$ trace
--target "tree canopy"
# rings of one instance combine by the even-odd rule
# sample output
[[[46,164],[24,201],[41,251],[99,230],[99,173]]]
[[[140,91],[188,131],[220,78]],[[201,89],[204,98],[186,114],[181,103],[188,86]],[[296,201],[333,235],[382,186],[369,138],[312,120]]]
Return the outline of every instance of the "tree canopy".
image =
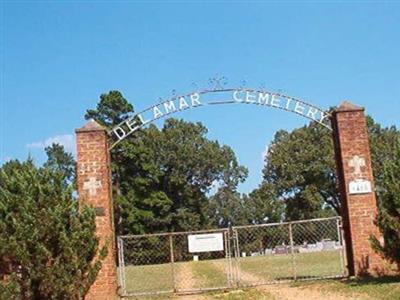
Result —
[[[263,174],[263,181],[258,188],[246,195],[238,193],[236,186],[247,178],[247,169],[239,164],[233,150],[229,147],[207,139],[207,128],[200,123],[193,123],[175,119],[167,119],[161,129],[153,125],[138,131],[121,141],[120,145],[111,150],[117,233],[139,233],[161,231],[197,229],[209,226],[222,226],[250,224],[288,220],[307,219],[340,214],[341,207],[337,184],[336,169],[331,131],[313,122],[289,132],[284,130],[278,131],[268,147]],[[383,163],[392,157],[394,140],[399,136],[399,131],[394,127],[383,128],[369,116],[367,120],[370,139],[372,160],[378,196],[385,185],[382,170]],[[94,119],[109,129],[134,114],[133,106],[116,90],[102,95],[95,109],[89,109],[84,117]],[[209,192],[215,190],[215,195]]]
[[[278,131],[269,146],[265,160],[265,166],[263,170],[264,180],[262,185],[273,186],[277,192],[277,196],[285,202],[285,219],[292,220],[307,219],[326,216],[333,214],[334,212],[339,213],[340,207],[340,202],[336,187],[337,181],[335,170],[335,164],[332,140],[330,131],[316,123],[311,123],[290,132],[283,130]]]
[[[208,194],[214,183],[234,190],[239,182],[247,176],[247,169],[239,164],[232,149],[206,137],[207,128],[200,123],[193,123],[175,119],[167,119],[161,129],[153,125],[139,131],[123,140],[120,145],[111,151],[112,161],[115,215],[117,230],[118,234],[202,229],[211,223],[208,213]],[[133,113],[133,108],[119,92],[111,91],[110,93],[102,95],[96,109],[87,111],[86,118],[92,118],[109,128]]]
[[[306,219],[327,216],[333,214],[340,214],[341,207],[340,202],[340,197],[337,187],[337,180],[332,137],[329,131],[314,122],[289,132],[282,130],[277,132],[273,140],[269,145],[267,154],[265,158],[265,165],[263,171],[264,179],[262,185],[271,185],[277,190],[277,197],[285,201],[285,216],[286,220]],[[388,183],[384,177],[383,166],[397,156],[395,146],[400,136],[400,132],[394,126],[388,127],[383,127],[368,116],[367,121],[369,136],[373,170],[378,201],[384,201],[381,196]]]
[[[74,181],[76,172],[75,167],[76,169],[76,163],[74,159],[72,154],[65,151],[64,146],[56,143],[54,143],[44,149],[47,155],[47,160],[43,166],[52,170],[56,172],[60,172],[63,177],[69,182]]]

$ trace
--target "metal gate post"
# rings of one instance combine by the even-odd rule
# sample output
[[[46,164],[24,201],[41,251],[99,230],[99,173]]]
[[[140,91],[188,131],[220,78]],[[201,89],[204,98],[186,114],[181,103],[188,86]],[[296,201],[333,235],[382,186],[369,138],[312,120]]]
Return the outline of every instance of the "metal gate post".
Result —
[[[340,259],[342,275],[346,276],[348,272],[347,271],[347,263],[345,263],[345,259],[346,255],[345,251],[346,251],[345,243],[343,237],[343,232],[342,221],[340,217],[337,220],[337,231],[339,243],[340,247],[341,245],[340,255]]]
[[[292,223],[290,221],[289,226],[289,231],[290,245],[292,260],[292,265],[293,277],[295,281],[297,278],[296,265],[294,252],[293,237],[292,227]]]
[[[238,236],[238,232],[236,228],[233,228],[233,236],[234,246],[235,264],[235,278],[236,286],[239,287],[240,283],[240,249]]]
[[[124,254],[123,249],[124,245],[123,244],[123,240],[121,237],[117,237],[118,256],[119,264],[120,283],[121,285],[122,295],[124,295],[126,294],[126,290],[125,271]]]
[[[173,239],[171,234],[169,235],[169,239],[170,257],[171,269],[172,278],[172,283],[174,294],[176,291],[176,280],[175,271],[174,256]]]
[[[234,265],[233,266],[234,253],[232,252],[234,248],[234,245],[232,245],[233,232],[231,227],[230,226],[227,230],[227,234],[229,251],[230,263],[229,261],[230,279],[229,287],[234,287],[235,282]]]
[[[231,287],[232,272],[231,269],[231,259],[229,243],[230,243],[229,236],[229,231],[224,230],[223,233],[224,240],[225,258],[225,267],[227,274],[227,286],[230,287]]]

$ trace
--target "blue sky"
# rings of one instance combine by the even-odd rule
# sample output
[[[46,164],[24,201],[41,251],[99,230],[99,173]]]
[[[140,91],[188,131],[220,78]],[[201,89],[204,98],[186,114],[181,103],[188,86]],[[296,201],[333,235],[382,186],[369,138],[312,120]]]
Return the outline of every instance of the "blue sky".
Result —
[[[208,79],[217,76],[225,76],[230,87],[240,86],[244,80],[249,87],[262,87],[304,99],[322,108],[328,108],[346,99],[365,107],[367,112],[383,125],[400,125],[400,3],[348,2],[285,2],[175,2],[118,2],[96,1],[22,2],[2,2],[1,31],[1,112],[0,163],[12,158],[24,159],[30,154],[40,163],[44,160],[43,146],[54,141],[62,142],[70,151],[74,151],[74,129],[84,125],[83,115],[86,109],[94,107],[100,94],[116,88],[140,110],[172,95],[174,89],[178,94],[208,87]],[[240,162],[250,169],[249,179],[239,189],[245,193],[260,184],[263,163],[262,154],[276,131],[281,128],[290,130],[308,122],[299,116],[277,110],[265,110],[255,106],[225,105],[183,112],[174,116],[193,121],[202,121],[209,129],[209,137],[231,146],[236,152]]]

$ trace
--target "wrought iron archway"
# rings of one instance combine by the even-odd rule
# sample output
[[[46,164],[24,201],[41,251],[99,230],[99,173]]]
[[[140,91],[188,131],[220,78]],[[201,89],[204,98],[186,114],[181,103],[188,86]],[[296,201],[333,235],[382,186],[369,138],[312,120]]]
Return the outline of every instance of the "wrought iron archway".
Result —
[[[311,120],[331,130],[332,130],[330,122],[331,115],[329,111],[324,110],[303,100],[279,93],[256,89],[242,88],[221,88],[217,89],[200,91],[173,97],[153,105],[131,116],[113,128],[108,133],[110,137],[110,150],[114,147],[121,141],[132,133],[149,124],[157,120],[178,112],[194,108],[202,107],[210,105],[233,104],[251,104],[278,109],[294,113]]]

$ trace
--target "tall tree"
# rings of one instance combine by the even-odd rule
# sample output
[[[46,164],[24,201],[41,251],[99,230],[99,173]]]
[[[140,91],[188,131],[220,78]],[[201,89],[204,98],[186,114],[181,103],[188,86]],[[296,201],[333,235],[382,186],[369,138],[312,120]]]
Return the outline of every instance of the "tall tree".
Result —
[[[214,182],[219,181],[234,181],[243,170],[238,164],[232,150],[226,146],[221,146],[218,142],[208,140],[206,136],[208,130],[200,123],[193,123],[168,118],[161,130],[153,125],[139,131],[126,138],[116,147],[111,151],[112,161],[115,213],[116,224],[118,233],[140,233],[161,231],[199,229],[207,225],[209,221],[206,212],[207,194]],[[133,108],[121,94],[116,92],[111,92],[102,96],[95,110],[88,110],[85,118],[93,118],[102,124],[111,127],[133,113]]]
[[[59,172],[65,177],[66,181],[74,181],[75,175],[76,163],[71,153],[67,153],[64,148],[64,146],[56,143],[53,143],[52,145],[45,148],[45,151],[47,155],[47,160],[44,164],[44,167],[51,169],[54,171]]]
[[[334,213],[329,209],[333,208],[338,213],[340,209],[339,197],[336,188],[335,164],[331,133],[325,128],[315,123],[310,124],[289,132],[281,130],[276,133],[274,139],[269,146],[266,158],[265,157],[266,164],[263,170],[264,178],[264,185],[272,185],[277,192],[277,196],[285,202],[286,209],[285,216],[287,220],[308,219]]]
[[[331,132],[315,123],[310,124],[289,132],[282,130],[277,132],[269,147],[263,171],[264,177],[264,184],[271,184],[276,188],[278,197],[285,201],[285,217],[290,220],[311,218],[331,215],[333,213],[340,214],[340,199],[337,187],[336,167],[334,157],[334,152]],[[379,202],[386,184],[383,178],[383,165],[395,156],[394,145],[399,137],[400,133],[394,126],[388,127],[383,127],[375,122],[371,117],[367,117],[367,123],[369,135],[373,169],[375,177],[377,195]]]
[[[217,192],[209,198],[208,205],[208,216],[210,216],[210,221],[213,226],[225,227],[244,224],[245,220],[245,209],[242,197],[237,191],[238,184],[244,182],[248,174],[247,168],[239,165],[234,154],[233,150],[226,146],[223,146],[224,156],[224,162],[230,165],[225,165],[222,169],[221,178],[213,184],[217,187]]]
[[[95,211],[85,206],[81,206],[79,212],[77,202],[72,196],[72,187],[65,184],[65,175],[50,168],[36,168],[31,159],[23,163],[16,161],[11,161],[2,166],[0,170],[0,299],[28,299],[32,300],[61,299],[82,299],[87,293],[94,281],[101,266],[101,262],[106,254],[106,247],[99,249],[98,240],[95,233]]]
[[[284,215],[284,203],[278,196],[275,187],[271,184],[261,184],[260,187],[254,190],[245,198],[246,208],[247,224],[254,224],[271,223],[278,222],[282,220]]]
[[[376,251],[391,262],[396,263],[399,271],[400,271],[400,186],[399,182],[400,176],[400,137],[398,137],[393,148],[395,154],[390,160],[386,160],[383,166],[382,177],[383,186],[380,192],[379,211],[377,220],[377,224],[384,238],[384,243],[382,243],[375,237],[371,237],[372,245]]]
[[[282,220],[284,213],[284,203],[278,197],[273,186],[269,184],[265,184],[254,190],[249,195],[237,193],[236,188],[231,188],[224,186],[219,188],[215,195],[211,196],[209,202],[209,215],[212,216],[212,223],[214,226],[223,227],[267,223],[278,222]]]
[[[97,105],[95,109],[90,109],[86,111],[85,118],[88,119],[94,119],[102,125],[108,128],[111,128],[116,125],[127,119],[134,111],[133,105],[128,102],[119,91],[113,90],[108,93],[102,94],[100,96],[100,100]]]
[[[211,219],[211,225],[214,227],[218,227],[225,228],[231,226],[235,226],[247,224],[245,200],[238,192],[227,187],[221,187],[214,195],[210,197],[208,207],[208,214]]]
[[[371,117],[367,117],[368,130],[370,143],[371,147],[371,153],[375,183],[376,190],[378,198],[380,200],[382,192],[386,190],[386,180],[384,177],[385,172],[384,167],[386,164],[391,162],[393,158],[395,158],[397,154],[396,151],[397,144],[400,137],[400,131],[394,126],[384,127],[374,121]]]

